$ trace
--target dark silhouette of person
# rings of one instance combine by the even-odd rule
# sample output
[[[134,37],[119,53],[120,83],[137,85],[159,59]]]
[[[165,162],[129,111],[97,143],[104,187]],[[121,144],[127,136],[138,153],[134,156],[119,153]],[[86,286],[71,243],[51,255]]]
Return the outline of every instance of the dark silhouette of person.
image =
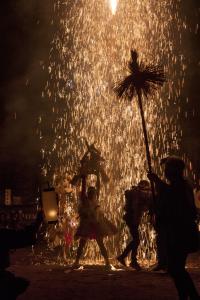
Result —
[[[162,225],[162,221],[161,223],[160,218],[159,212],[156,212],[156,214],[154,224],[154,228],[156,232],[156,238],[157,256],[157,264],[152,267],[151,271],[163,271],[167,272],[167,260],[166,241],[166,234],[165,229]]]
[[[155,198],[154,213],[154,228],[156,232],[156,236],[157,256],[157,264],[150,270],[153,271],[167,271],[167,260],[166,241],[166,234],[164,226],[163,228],[163,223],[161,219],[160,212],[161,214],[162,209],[160,206],[160,205],[162,201],[159,201],[159,197],[160,197],[159,193],[157,193]],[[161,167],[163,164],[163,160],[161,160]]]
[[[25,291],[29,284],[29,281],[21,277],[17,277],[6,269],[10,266],[10,249],[17,249],[22,248],[36,244],[36,235],[43,219],[41,211],[37,216],[36,221],[31,224],[32,225],[27,226],[22,229],[18,230],[5,228],[0,228],[0,295],[1,299],[6,300],[13,300],[17,298],[17,296]]]
[[[151,209],[152,203],[151,191],[149,182],[146,180],[141,180],[137,186],[133,186],[130,190],[125,190],[125,197],[126,201],[124,209],[125,209],[124,219],[129,229],[132,239],[121,254],[117,258],[118,261],[126,267],[125,259],[131,251],[131,261],[130,266],[139,271],[141,268],[137,261],[137,252],[140,241],[139,236],[139,225],[141,221],[141,218],[144,212]]]
[[[163,182],[155,173],[149,173],[148,178],[154,182],[159,196],[159,205],[160,221],[165,232],[167,257],[167,267],[169,273],[173,279],[178,292],[179,298],[181,300],[191,299],[194,300],[200,299],[198,293],[190,276],[185,267],[188,254],[193,252],[198,251],[198,230],[196,220],[197,215],[194,200],[193,190],[186,179],[184,177],[184,171],[185,165],[183,160],[177,157],[168,157],[163,160],[165,168],[165,176],[168,182],[169,183]]]

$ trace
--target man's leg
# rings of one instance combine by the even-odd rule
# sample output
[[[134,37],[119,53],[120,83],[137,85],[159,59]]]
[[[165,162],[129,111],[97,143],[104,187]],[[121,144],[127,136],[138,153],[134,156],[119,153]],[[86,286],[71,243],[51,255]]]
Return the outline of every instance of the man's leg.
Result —
[[[188,300],[188,296],[190,299],[195,300],[200,299],[197,291],[191,278],[189,274],[186,270],[185,267],[187,256],[187,254],[179,249],[170,249],[169,253],[168,254],[168,270],[173,279],[178,292],[179,298],[181,300]]]
[[[157,236],[156,235],[157,252],[157,259],[158,263],[156,269],[158,270],[162,269],[166,269],[167,267],[167,258],[166,245],[166,241],[165,232],[162,228],[158,227],[156,230]]]
[[[139,270],[140,268],[140,267],[137,261],[137,252],[140,241],[139,236],[139,228],[138,230],[139,225],[134,225],[131,229],[131,234],[133,237],[132,249],[130,250],[132,250],[131,255],[131,262],[130,266]]]
[[[79,265],[79,261],[81,257],[85,246],[87,241],[87,239],[83,239],[81,238],[79,242],[79,245],[77,251],[76,258],[74,264],[74,266],[78,266]]]
[[[108,254],[103,241],[103,238],[97,238],[96,240],[98,245],[100,249],[100,251],[102,255],[104,258],[106,266],[110,266],[108,255]]]
[[[132,250],[134,246],[134,243],[132,235],[131,225],[129,225],[127,224],[129,228],[129,231],[131,235],[132,239],[127,245],[123,251],[121,255],[118,256],[117,259],[119,262],[125,266],[126,266],[125,259],[129,254]]]

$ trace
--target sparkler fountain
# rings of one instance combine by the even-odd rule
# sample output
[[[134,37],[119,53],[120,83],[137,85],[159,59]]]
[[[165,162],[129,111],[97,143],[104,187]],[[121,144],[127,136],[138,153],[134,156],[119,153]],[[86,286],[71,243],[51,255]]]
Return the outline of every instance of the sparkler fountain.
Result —
[[[118,2],[118,0],[108,0],[109,4],[111,10],[113,15],[116,13]]]
[[[68,1],[61,0],[55,1],[54,10],[54,23],[59,20],[49,57],[48,64],[43,66],[49,70],[49,79],[43,91],[43,96],[46,103],[50,103],[51,110],[48,115],[39,117],[39,128],[42,152],[44,160],[43,173],[57,188],[60,198],[60,213],[63,218],[70,221],[65,223],[65,227],[73,229],[77,223],[76,212],[78,189],[70,189],[68,177],[75,174],[79,164],[79,160],[85,150],[85,139],[91,144],[95,142],[95,146],[99,149],[106,160],[105,168],[110,180],[108,184],[101,187],[100,204],[119,229],[119,235],[106,243],[113,257],[120,251],[127,237],[122,218],[124,202],[123,195],[125,190],[142,179],[146,178],[145,150],[140,119],[135,103],[122,102],[118,103],[112,89],[115,82],[123,77],[131,48],[137,49],[142,60],[159,64],[163,64],[169,79],[161,93],[156,92],[153,101],[149,101],[143,106],[150,140],[150,149],[154,164],[153,169],[160,173],[158,157],[166,155],[170,152],[179,150],[181,135],[178,119],[180,111],[179,97],[184,83],[186,63],[181,44],[185,24],[179,14],[179,7],[180,1],[162,0],[156,3],[152,1],[126,0],[79,0]],[[142,261],[155,259],[154,233],[149,225],[144,222],[141,226],[142,241],[139,256]],[[86,257],[94,261],[98,256],[98,249],[93,244],[91,249],[88,245]],[[45,131],[46,122],[51,117],[52,124],[49,135]],[[177,28],[176,32],[172,31],[173,25]]]

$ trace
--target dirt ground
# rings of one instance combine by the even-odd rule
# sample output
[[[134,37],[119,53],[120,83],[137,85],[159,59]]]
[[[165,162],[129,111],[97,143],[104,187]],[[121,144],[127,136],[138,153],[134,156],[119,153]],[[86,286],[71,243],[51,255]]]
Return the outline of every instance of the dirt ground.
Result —
[[[131,300],[173,300],[177,299],[176,291],[172,281],[167,274],[147,271],[135,271],[128,268],[123,270],[120,266],[116,266],[116,270],[107,272],[103,266],[94,266],[92,265],[84,266],[83,269],[71,271],[68,266],[62,266],[54,264],[47,265],[42,263],[38,264],[32,264],[31,260],[26,258],[32,256],[23,250],[18,250],[12,257],[12,265],[9,270],[17,276],[21,276],[30,280],[30,285],[24,294],[20,295],[17,299],[22,300],[72,300]],[[200,255],[196,254],[189,258],[188,265],[188,269],[200,293]]]

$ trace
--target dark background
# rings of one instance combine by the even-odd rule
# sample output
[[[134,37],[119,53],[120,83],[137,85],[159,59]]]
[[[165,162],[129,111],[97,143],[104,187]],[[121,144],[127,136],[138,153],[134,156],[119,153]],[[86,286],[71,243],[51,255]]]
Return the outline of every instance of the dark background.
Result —
[[[38,118],[40,114],[45,108],[41,98],[41,93],[47,80],[47,75],[46,71],[42,70],[42,65],[48,57],[50,45],[55,27],[52,23],[53,5],[54,1],[40,0],[7,0],[0,3],[0,53],[1,61],[0,84],[0,156],[0,190],[4,190],[6,187],[12,189],[15,195],[21,195],[28,201],[37,195],[38,188],[41,182],[40,168],[42,161],[41,161],[39,137],[36,131],[38,124]]]
[[[13,188],[15,195],[23,195],[28,199],[37,194],[38,187],[41,183],[40,167],[42,163],[40,153],[40,148],[39,137],[36,131],[38,120],[38,116],[45,110],[45,106],[41,97],[42,90],[47,80],[48,75],[46,71],[42,70],[42,66],[48,58],[50,46],[56,27],[56,19],[52,24],[53,8],[55,1],[51,0],[7,0],[1,1],[0,8],[0,56],[1,60],[0,83],[0,172],[0,191],[6,187]],[[189,103],[183,102],[180,121],[183,131],[182,150],[187,153],[188,157],[192,162],[197,176],[200,177],[200,74],[200,28],[196,32],[192,31],[185,31],[183,38],[183,42],[185,50],[190,57],[190,62],[187,69],[186,80],[184,88],[181,96],[184,98],[189,97]],[[185,0],[181,2],[181,13],[193,30],[198,22],[200,27],[200,4],[199,0]],[[187,111],[187,119],[185,116],[185,111]]]
[[[195,172],[197,177],[198,182],[200,179],[200,0],[181,0],[181,14],[183,19],[184,19],[191,29],[184,31],[183,38],[183,53],[185,53],[186,57],[189,57],[186,72],[185,82],[181,97],[182,103],[182,107],[180,118],[180,122],[183,133],[182,143],[181,147],[183,152],[188,156],[192,163]],[[183,100],[187,98],[189,99],[188,104]]]

